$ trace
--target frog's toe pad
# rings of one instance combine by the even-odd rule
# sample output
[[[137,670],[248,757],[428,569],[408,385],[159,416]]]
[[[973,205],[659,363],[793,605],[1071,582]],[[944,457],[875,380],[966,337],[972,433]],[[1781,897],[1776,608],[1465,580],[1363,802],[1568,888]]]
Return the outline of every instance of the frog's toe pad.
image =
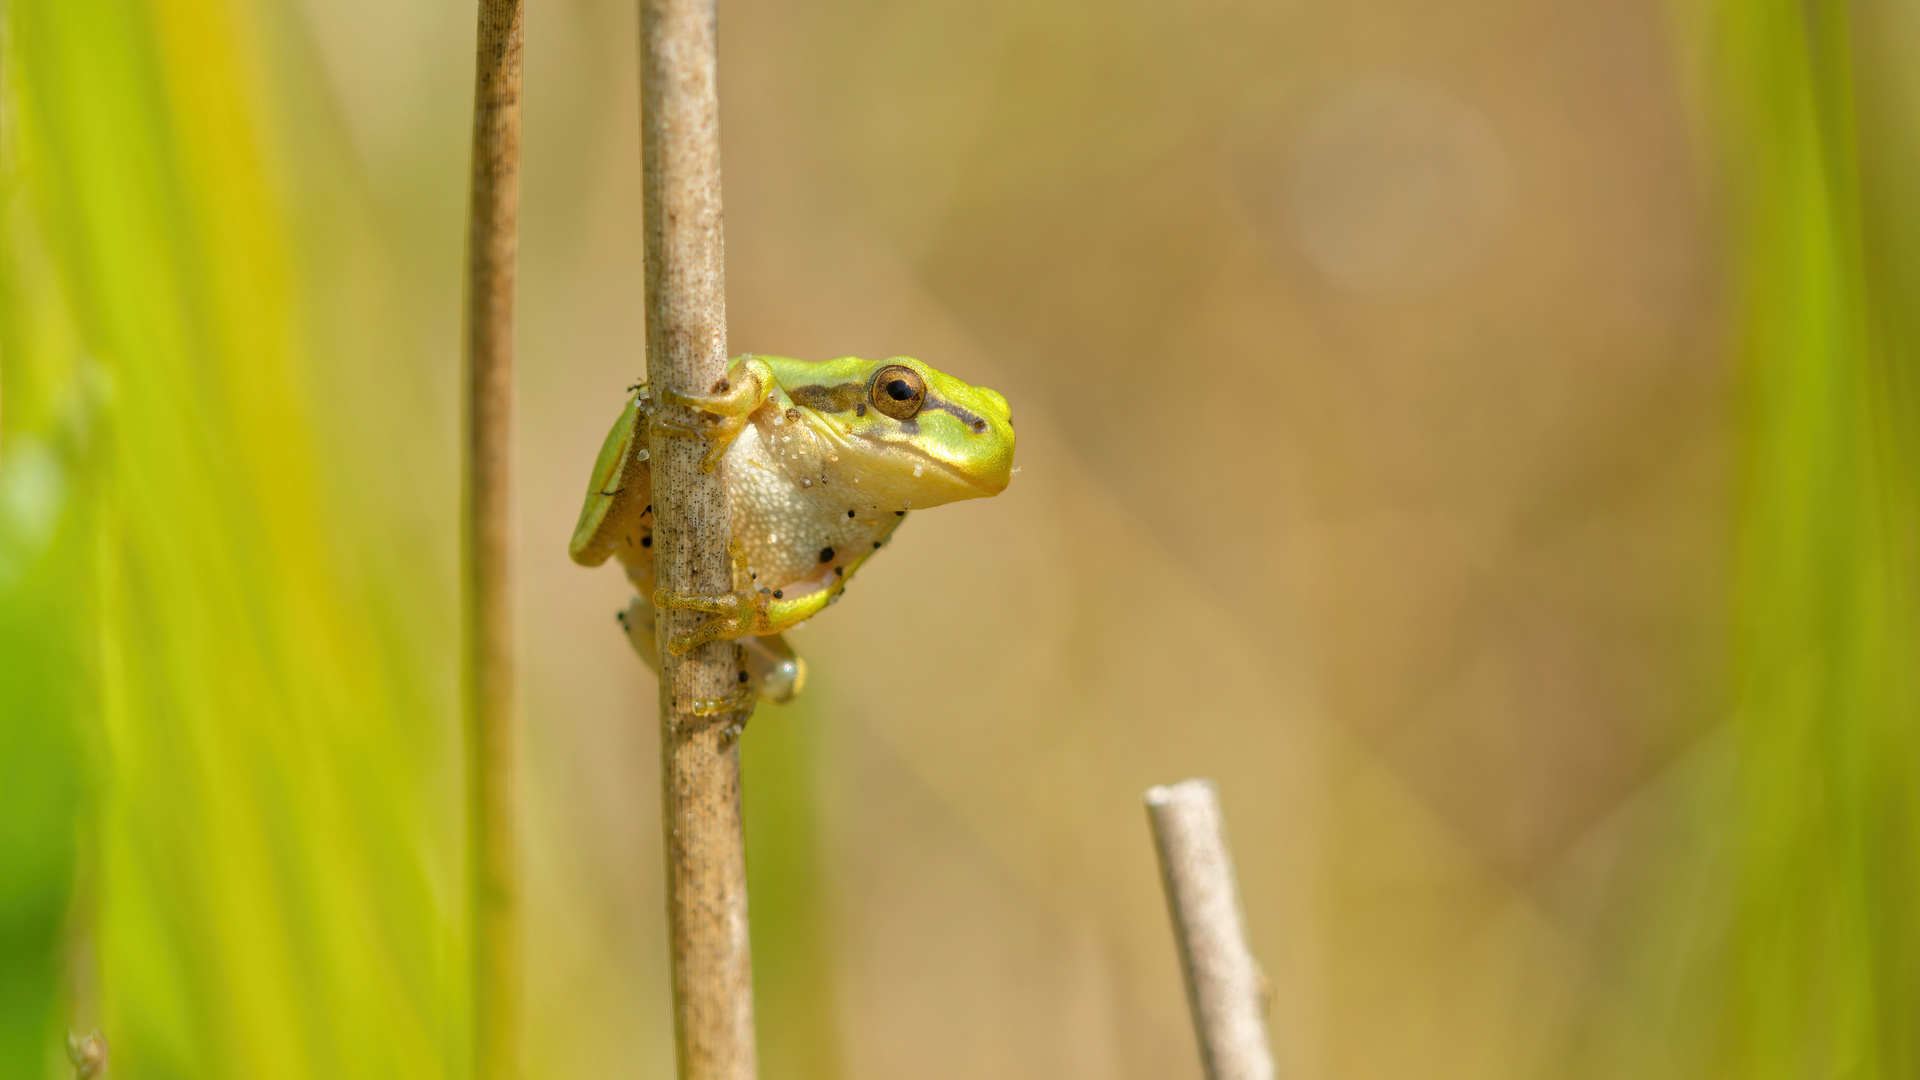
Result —
[[[748,686],[744,686],[738,690],[720,699],[702,699],[694,701],[691,710],[694,716],[708,717],[737,712],[750,711],[754,704],[757,696],[754,690]]]

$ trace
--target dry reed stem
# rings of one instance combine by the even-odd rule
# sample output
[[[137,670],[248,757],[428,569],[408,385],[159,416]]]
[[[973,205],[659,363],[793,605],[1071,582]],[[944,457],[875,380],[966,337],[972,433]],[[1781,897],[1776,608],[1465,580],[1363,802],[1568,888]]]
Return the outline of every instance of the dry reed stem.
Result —
[[[690,1080],[751,1080],[756,1070],[737,732],[746,715],[695,716],[695,701],[724,699],[740,686],[734,644],[720,641],[676,658],[663,646],[711,615],[662,609],[657,620],[663,666],[660,682],[663,817],[678,1074]],[[646,258],[648,380],[658,401],[664,390],[701,394],[713,392],[727,371],[716,47],[717,10],[713,0],[641,0],[641,45],[643,170]],[[657,587],[670,592],[718,594],[733,588],[727,549],[730,522],[724,463],[713,474],[700,473],[701,440],[649,432]],[[696,420],[686,409],[666,411],[684,424]]]
[[[521,1071],[521,943],[514,755],[516,688],[513,586],[513,354],[522,52],[521,0],[481,0],[479,7],[468,251],[467,310],[467,441],[465,457],[463,692],[466,724],[474,1075],[482,1080],[516,1080]]]
[[[1264,978],[1248,947],[1246,929],[1217,791],[1209,779],[1190,779],[1177,784],[1150,788],[1145,797],[1177,938],[1204,1069],[1209,1080],[1273,1080],[1275,1067],[1268,1039]]]

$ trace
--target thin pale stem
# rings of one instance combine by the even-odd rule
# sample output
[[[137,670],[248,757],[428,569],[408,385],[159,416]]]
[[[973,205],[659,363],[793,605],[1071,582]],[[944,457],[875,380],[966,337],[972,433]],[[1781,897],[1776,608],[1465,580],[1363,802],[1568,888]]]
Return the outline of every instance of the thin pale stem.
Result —
[[[661,645],[660,709],[664,832],[678,1075],[689,1080],[752,1080],[756,1068],[737,734],[747,715],[696,716],[695,702],[725,699],[740,685],[734,644],[720,641],[675,658],[663,645],[710,615],[663,609],[657,619]],[[716,7],[713,0],[641,0],[641,51],[648,381],[656,392],[713,393],[727,370],[716,50]],[[724,461],[711,475],[700,472],[703,442],[656,431],[650,433],[657,586],[669,592],[721,594],[733,587],[727,547],[730,532]]]
[[[1268,1039],[1265,979],[1248,946],[1246,929],[1217,791],[1210,780],[1192,779],[1148,790],[1145,797],[1175,929],[1205,1073],[1209,1080],[1274,1080],[1275,1067]]]
[[[514,291],[516,266],[522,36],[521,0],[481,0],[479,11],[467,279],[467,419],[465,465],[463,684],[467,765],[474,1075],[482,1080],[517,1080],[521,1072],[521,942],[514,748],[516,707],[512,493]]]

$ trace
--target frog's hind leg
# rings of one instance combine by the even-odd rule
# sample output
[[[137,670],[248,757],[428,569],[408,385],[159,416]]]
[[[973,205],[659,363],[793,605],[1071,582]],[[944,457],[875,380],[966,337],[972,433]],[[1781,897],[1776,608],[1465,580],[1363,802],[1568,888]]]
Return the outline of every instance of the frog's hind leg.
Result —
[[[628,607],[616,615],[621,627],[634,650],[656,675],[660,675],[661,667],[657,646],[655,623],[655,609],[645,596],[634,594]]]
[[[804,688],[807,671],[805,661],[797,656],[781,634],[748,636],[738,639],[750,683],[755,689],[760,700],[774,704],[784,704],[794,699]]]
[[[785,704],[794,699],[805,686],[806,662],[797,656],[780,634],[761,636],[747,636],[737,640],[747,680],[745,698],[748,702],[755,698],[773,704]],[[655,630],[655,608],[644,596],[634,595],[628,608],[619,613],[619,621],[633,649],[658,677],[661,668]],[[695,714],[711,715],[744,707],[745,702],[727,699],[695,702]]]
[[[658,678],[662,673],[657,645],[655,623],[656,609],[642,595],[634,595],[627,609],[619,613],[619,621],[632,647]],[[693,702],[691,712],[697,716],[714,716],[751,709],[756,695],[756,688],[750,669],[742,675],[745,684],[735,692],[719,699],[698,699]]]

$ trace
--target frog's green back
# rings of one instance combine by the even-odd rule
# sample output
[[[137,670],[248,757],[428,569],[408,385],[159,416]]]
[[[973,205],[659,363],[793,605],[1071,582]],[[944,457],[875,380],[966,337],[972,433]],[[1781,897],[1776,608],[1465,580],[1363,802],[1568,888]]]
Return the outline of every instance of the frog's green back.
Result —
[[[606,437],[593,467],[583,505],[569,547],[569,554],[577,564],[596,567],[609,557],[617,527],[637,497],[650,499],[650,483],[644,495],[636,489],[647,479],[646,447],[634,445],[642,411],[640,406],[645,390],[643,386],[627,403]]]

